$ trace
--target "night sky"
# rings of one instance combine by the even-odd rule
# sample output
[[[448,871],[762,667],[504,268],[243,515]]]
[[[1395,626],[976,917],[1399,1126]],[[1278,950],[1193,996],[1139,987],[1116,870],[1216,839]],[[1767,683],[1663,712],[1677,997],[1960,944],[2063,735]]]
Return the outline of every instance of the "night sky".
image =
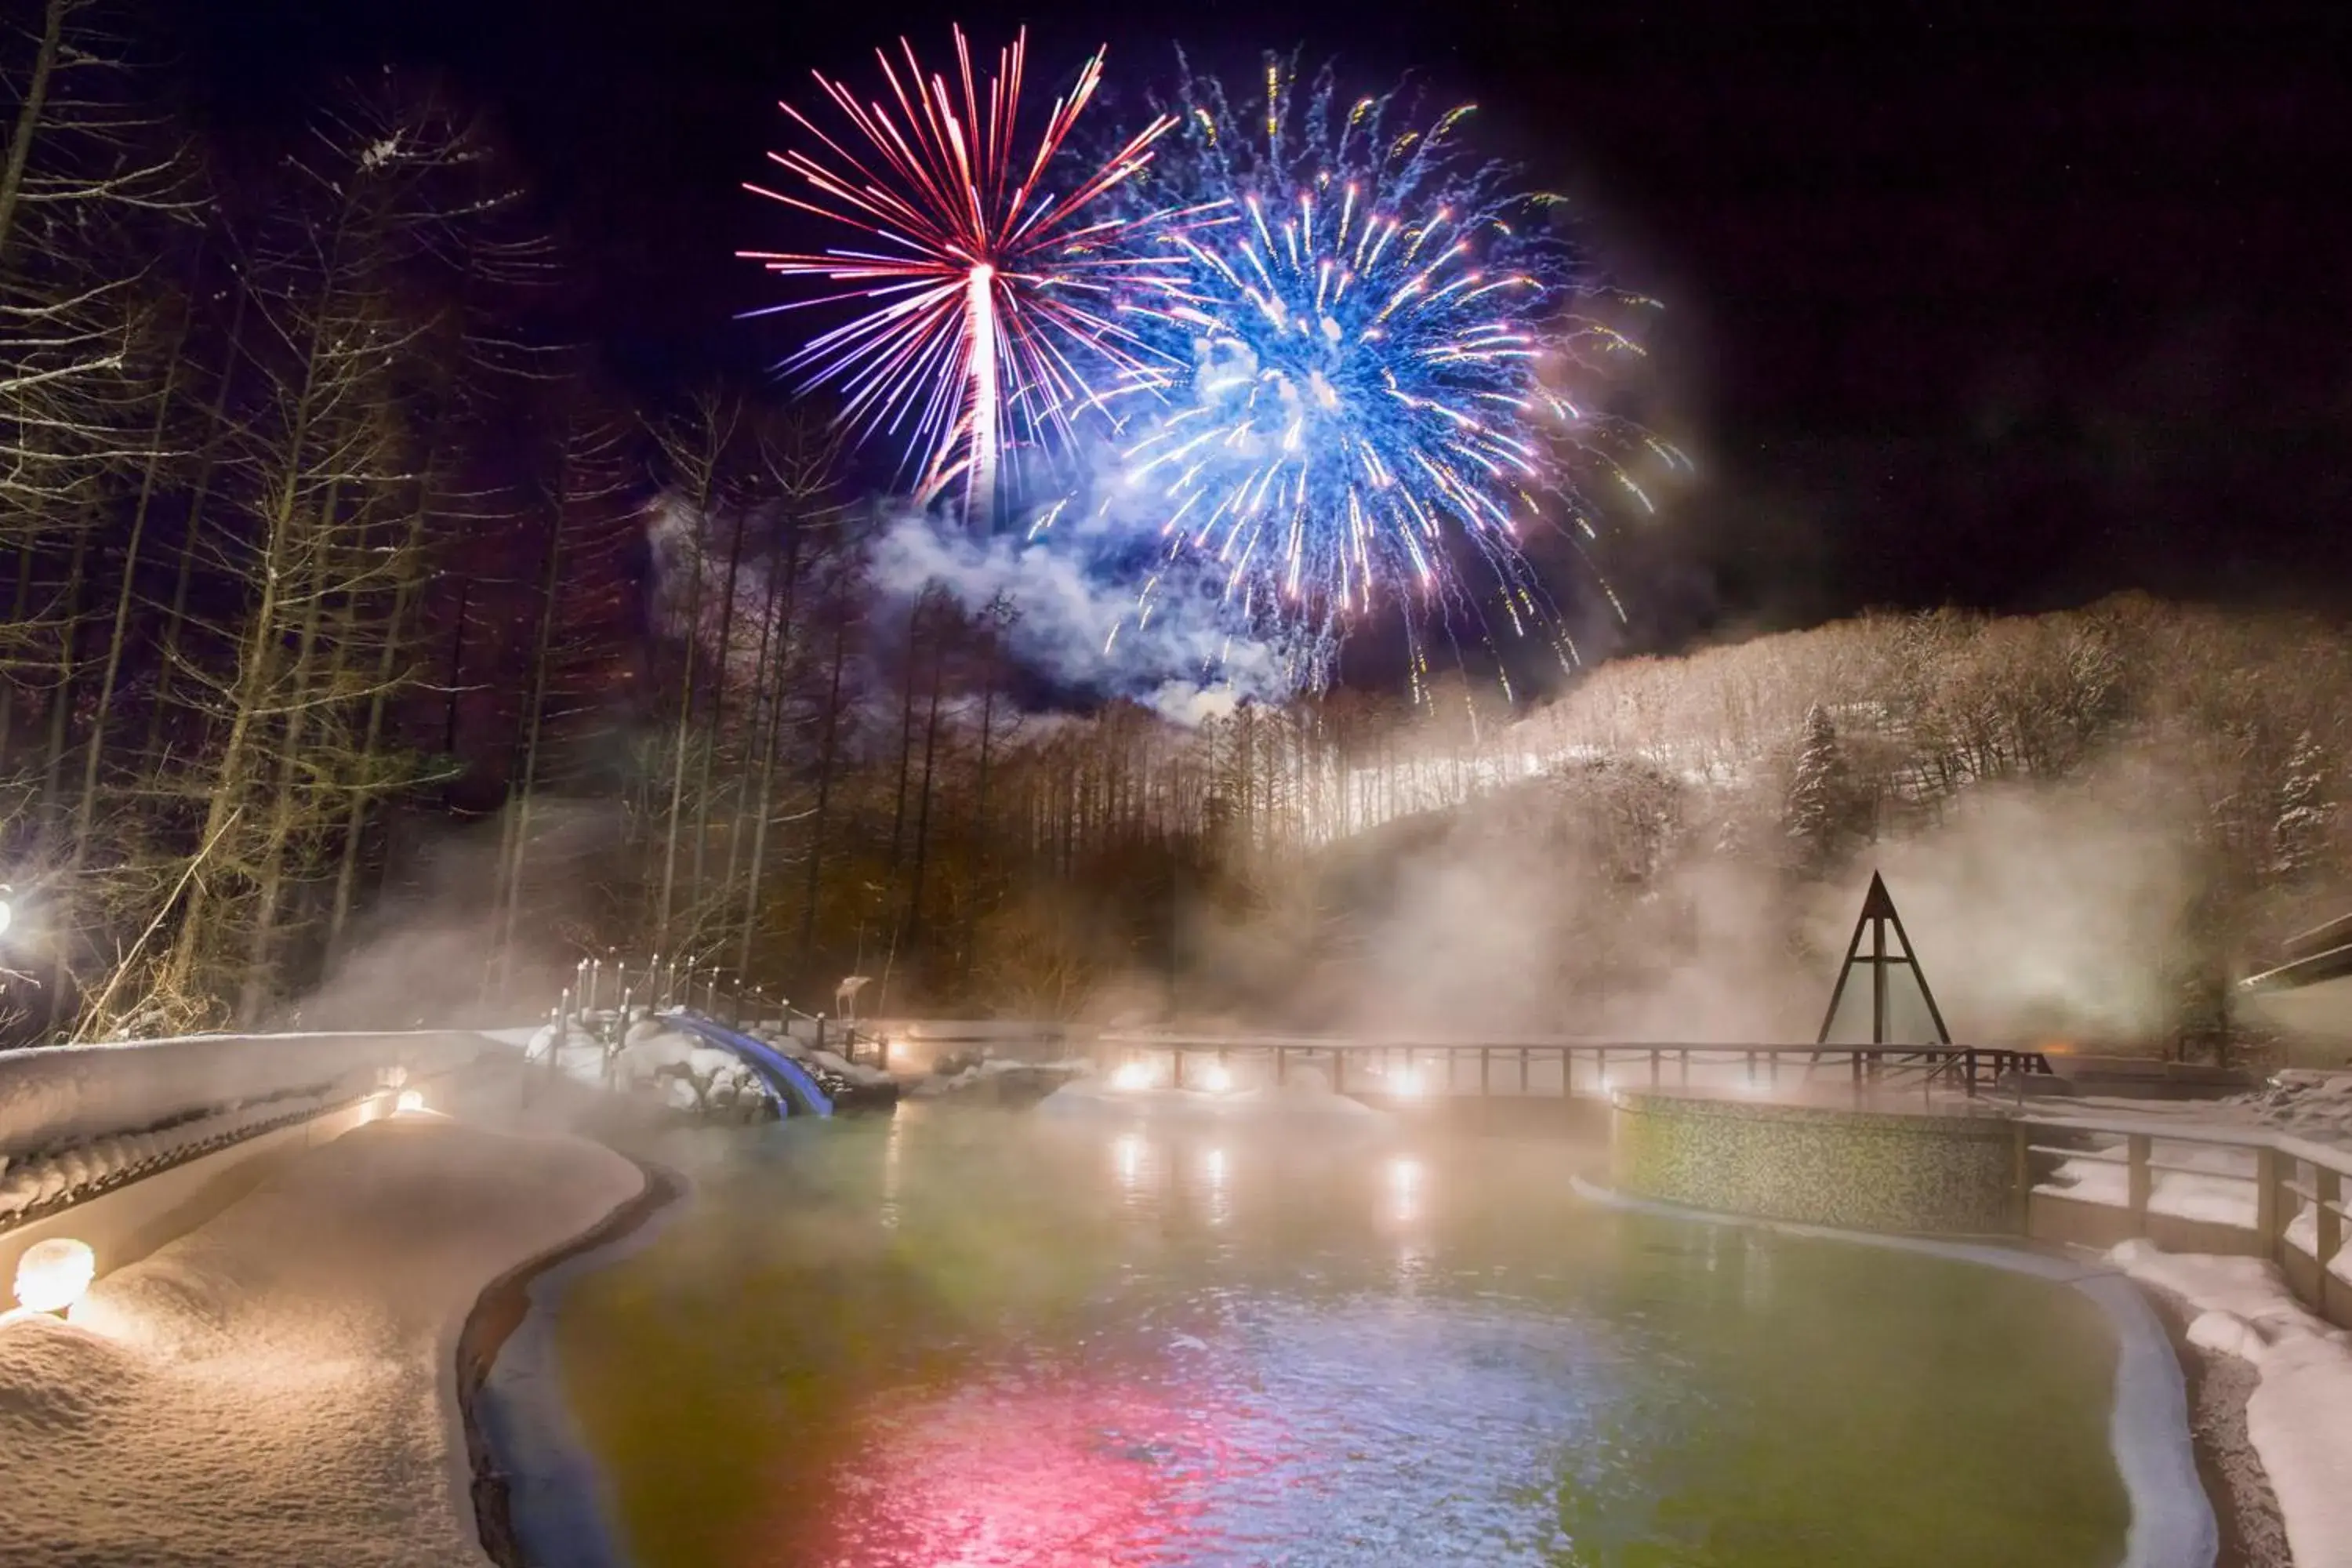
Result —
[[[812,66],[866,80],[871,46],[906,30],[926,55],[945,56],[950,18],[987,47],[1027,21],[1038,87],[1108,40],[1113,84],[1167,76],[1172,40],[1238,68],[1267,46],[1339,55],[1352,84],[1376,89],[1412,68],[1443,96],[1480,101],[1479,134],[1576,201],[1583,240],[1615,280],[1665,300],[1649,372],[1629,389],[1654,427],[1693,452],[1701,473],[1642,536],[1612,548],[1639,646],[1654,647],[1889,605],[2052,608],[2132,586],[2188,597],[2352,608],[2343,525],[2352,496],[2352,208],[2343,31],[2297,12],[2216,6],[2199,22],[2165,23],[2153,5],[2104,7],[2133,23],[2049,21],[2060,9],[1872,7],[1860,26],[1779,5],[1738,22],[1727,8],[1516,4],[961,7],[550,0],[190,0],[186,54],[207,111],[226,126],[266,127],[331,74],[385,58],[448,68],[495,117],[590,283],[585,330],[649,395],[717,370],[751,371],[788,347],[785,329],[730,319],[774,294],[735,248],[775,242],[774,210],[739,191],[782,139],[774,98],[803,93]]]

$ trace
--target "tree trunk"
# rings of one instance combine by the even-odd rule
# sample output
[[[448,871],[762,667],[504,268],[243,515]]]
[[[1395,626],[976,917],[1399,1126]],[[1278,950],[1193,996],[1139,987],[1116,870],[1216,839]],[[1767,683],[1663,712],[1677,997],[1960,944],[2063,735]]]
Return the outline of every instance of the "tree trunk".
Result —
[[[728,560],[715,677],[711,683],[712,710],[709,724],[709,738],[700,761],[696,797],[693,857],[690,871],[690,899],[695,909],[702,909],[713,762],[723,740],[724,710],[731,659],[731,641],[737,585],[746,521],[745,508],[738,507]],[[689,629],[689,637],[698,635],[698,627]]]
[[[326,570],[313,553],[291,672],[294,679],[272,793],[272,812],[258,861],[259,875],[255,923],[242,980],[237,1015],[247,1026],[257,1023],[268,998],[275,952],[278,910],[284,888],[286,862],[298,796],[295,768],[302,752],[313,684],[313,664],[326,588]],[[340,484],[331,484],[322,508],[321,540],[331,538],[338,508]]]
[[[803,970],[811,963],[829,801],[835,763],[842,679],[847,638],[846,612],[837,612],[835,626],[835,635],[818,768],[817,793],[812,821],[797,967]]]
[[[934,651],[924,743],[922,780],[918,817],[914,863],[907,910],[907,947],[911,960],[919,955],[922,923],[924,885],[929,856],[929,828],[935,775],[935,760],[940,722],[945,648],[943,638]]]
[[[36,139],[61,51],[63,25],[69,0],[47,0],[40,44],[10,140],[5,172],[0,172],[0,258],[5,258],[13,236],[14,222],[21,204],[31,146]]]
[[[217,464],[218,446],[226,426],[226,408],[236,373],[248,298],[246,289],[238,287],[232,310],[227,350],[205,427],[205,442],[186,518],[169,612],[164,624],[142,757],[149,770],[161,768],[163,722],[168,708],[202,524]]]
[[[542,587],[541,613],[534,648],[532,687],[529,700],[521,752],[510,786],[516,804],[510,814],[512,846],[501,863],[498,900],[500,918],[499,960],[503,984],[511,982],[512,952],[535,797],[535,783],[548,689],[548,674],[560,588],[563,519],[560,510],[552,520]]]
[[[64,599],[64,616],[58,634],[58,679],[52,700],[41,801],[45,819],[58,807],[78,669],[79,642],[82,626],[81,600],[91,538],[100,524],[92,517],[76,530]]]
[[[681,825],[697,676],[699,641],[698,634],[702,574],[698,547],[691,542],[693,581],[689,593],[680,699],[673,746],[674,753],[665,841],[664,865],[656,935],[656,952],[675,952],[671,931],[678,856],[678,837]]]
[[[765,643],[772,635],[775,668],[764,726],[764,744],[760,746],[761,765],[737,963],[738,976],[749,976],[761,889],[764,879],[765,860],[790,661],[789,633],[795,600],[799,536],[797,526],[788,541],[781,620],[772,604],[768,610],[769,625],[763,629],[762,668],[770,662]],[[730,837],[730,883],[733,875],[733,841]]]
[[[902,689],[901,744],[887,867],[893,882],[901,862],[904,824],[913,749],[914,710],[919,632],[928,601],[928,593],[919,596],[909,615],[904,684]]]

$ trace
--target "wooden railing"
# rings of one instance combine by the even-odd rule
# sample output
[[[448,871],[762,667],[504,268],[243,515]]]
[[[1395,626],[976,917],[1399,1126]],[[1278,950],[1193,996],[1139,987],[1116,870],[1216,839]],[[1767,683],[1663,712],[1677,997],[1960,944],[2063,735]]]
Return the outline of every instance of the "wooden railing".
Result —
[[[2169,1249],[2258,1257],[2276,1264],[2297,1299],[2337,1324],[2352,1327],[2352,1286],[2334,1272],[2345,1240],[2347,1179],[2352,1176],[2352,1151],[2264,1128],[2177,1124],[2166,1118],[2026,1117],[2017,1120],[2018,1168],[2023,1230],[2031,1237],[2105,1247],[2131,1237],[2151,1239]],[[2238,1216],[2183,1213],[2162,1203],[2163,1177],[2179,1175],[2244,1198]],[[2115,1204],[2051,1187],[2047,1179],[2065,1162],[2123,1168],[2123,1203]],[[2180,1147],[2227,1150],[2235,1157],[2230,1170],[2188,1162],[2172,1153]],[[2308,1245],[2294,1235],[2305,1215],[2311,1220]]]
[[[868,1057],[886,1066],[887,1044],[848,1022],[794,1007],[786,998],[741,984],[740,979],[691,955],[653,956],[639,960],[617,953],[579,960],[573,984],[564,988],[549,1016],[560,1041],[574,1025],[585,1028],[616,1052],[634,1021],[675,1008],[695,1009],[730,1027],[771,1019],[810,1026],[815,1048],[832,1050],[853,1062]]]
[[[1336,1092],[1376,1095],[1568,1097],[1628,1088],[1682,1089],[1732,1087],[1769,1093],[1794,1087],[1847,1090],[1859,1102],[1895,1093],[1952,1091],[1969,1098],[2052,1072],[2041,1052],[1979,1047],[1750,1045],[1612,1042],[1549,1037],[1434,1041],[1335,1038],[1307,1036],[1233,1037],[1109,1032],[1097,1037],[1097,1054],[1112,1065],[1167,1058],[1171,1085],[1198,1086],[1209,1063],[1230,1069],[1235,1061],[1271,1062],[1275,1082],[1287,1084],[1296,1067],[1315,1065]]]

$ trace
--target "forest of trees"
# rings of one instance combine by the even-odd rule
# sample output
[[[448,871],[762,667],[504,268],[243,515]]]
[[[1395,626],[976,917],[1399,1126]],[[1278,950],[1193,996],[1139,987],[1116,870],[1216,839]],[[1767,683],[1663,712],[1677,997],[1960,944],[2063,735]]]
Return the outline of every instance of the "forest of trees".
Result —
[[[101,0],[42,0],[27,31],[0,37],[0,874],[16,915],[0,953],[0,1037],[16,1043],[284,1020],[370,942],[425,924],[456,935],[465,965],[436,969],[422,1010],[536,1010],[583,952],[684,952],[822,1007],[843,974],[875,976],[865,1005],[1070,1015],[1139,995],[1158,1013],[1251,1005],[1273,981],[1234,982],[1236,935],[1281,926],[1303,951],[1348,923],[1345,889],[1321,874],[1404,823],[1454,819],[1488,795],[1589,820],[1596,908],[1697,853],[1822,879],[1874,838],[1916,829],[1988,782],[2063,780],[2129,755],[2150,759],[2206,870],[2182,994],[2202,994],[2342,880],[2350,655],[2337,627],[2125,599],[2039,618],[1888,615],[1667,658],[1611,663],[1534,712],[1465,679],[1439,680],[1423,704],[1345,689],[1178,729],[1132,703],[1046,712],[1011,650],[1020,604],[877,594],[865,555],[880,519],[823,416],[761,384],[650,401],[624,390],[562,326],[576,282],[478,121],[439,85],[391,73],[335,86],[283,145],[215,144],[129,57]]]

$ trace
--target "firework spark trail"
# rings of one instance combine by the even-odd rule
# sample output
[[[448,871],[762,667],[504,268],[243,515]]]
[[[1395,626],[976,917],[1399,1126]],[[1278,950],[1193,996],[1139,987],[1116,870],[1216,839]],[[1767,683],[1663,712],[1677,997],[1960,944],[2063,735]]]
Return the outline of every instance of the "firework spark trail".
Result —
[[[1105,378],[1093,401],[1117,421],[1119,481],[1103,510],[1158,527],[1157,558],[1207,574],[1242,624],[1298,649],[1304,679],[1326,674],[1347,621],[1388,596],[1405,602],[1409,626],[1465,614],[1489,643],[1501,629],[1546,641],[1565,665],[1575,658],[1557,609],[1524,551],[1527,531],[1570,521],[1591,536],[1571,481],[1580,466],[1597,465],[1647,500],[1607,450],[1623,433],[1552,390],[1547,381],[1587,363],[1586,350],[1640,352],[1622,333],[1568,313],[1582,285],[1563,247],[1522,223],[1550,198],[1504,195],[1498,169],[1461,154],[1455,133],[1470,105],[1410,127],[1393,96],[1340,100],[1327,68],[1300,100],[1294,61],[1269,60],[1261,100],[1234,105],[1214,79],[1186,78],[1181,133],[1160,147],[1156,167],[1120,194],[1128,244],[1141,262],[1117,306],[1139,353]],[[1677,465],[1681,455],[1644,437],[1651,451]],[[1138,599],[1137,615],[1149,615],[1154,575]]]
[[[850,320],[814,335],[784,363],[810,384],[832,384],[844,398],[843,418],[859,437],[903,437],[924,503],[961,480],[967,519],[984,529],[993,518],[1001,456],[1015,443],[1066,436],[1068,410],[1087,403],[1097,369],[1131,374],[1144,363],[1114,300],[1132,289],[1153,294],[1172,272],[1166,258],[1120,249],[1120,218],[1079,219],[1150,163],[1150,147],[1174,122],[1160,116],[1067,187],[1048,184],[1047,174],[1100,82],[1104,53],[1089,58],[1068,94],[1055,98],[1028,156],[1017,152],[1026,31],[998,57],[996,73],[977,81],[964,33],[954,30],[958,80],[925,72],[908,41],[899,40],[903,64],[877,50],[886,95],[869,101],[819,73],[815,82],[855,133],[831,134],[787,102],[780,106],[818,149],[769,154],[806,188],[803,195],[747,184],[754,194],[859,231],[861,242],[816,253],[739,252],[784,277],[823,279],[834,289],[769,310],[827,304],[854,307]]]

